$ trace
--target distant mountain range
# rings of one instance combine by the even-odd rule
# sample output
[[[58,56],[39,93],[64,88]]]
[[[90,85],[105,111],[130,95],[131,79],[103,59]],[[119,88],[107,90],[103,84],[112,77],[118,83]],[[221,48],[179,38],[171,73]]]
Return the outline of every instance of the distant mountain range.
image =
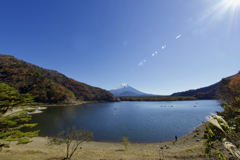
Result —
[[[149,94],[139,91],[136,89],[135,89],[132,87],[124,83],[122,83],[122,84],[113,89],[109,90],[109,92],[111,92],[114,96],[118,97],[123,96],[154,96],[153,94]]]
[[[120,97],[125,96],[139,97],[144,96],[161,96],[159,95],[147,94],[136,89],[124,83],[115,88],[108,91],[82,83],[67,77],[59,72],[53,70],[45,69],[18,59],[10,55],[6,55],[0,54],[0,83],[5,83],[17,89],[21,93],[30,93],[37,96],[35,99],[36,102],[52,103],[56,103],[60,102],[77,100],[92,101],[114,101],[116,100],[114,96]],[[169,96],[190,96],[194,97],[198,99],[216,99],[218,89],[220,82],[215,83],[215,84],[197,89],[174,93]],[[233,77],[231,76],[226,78]]]
[[[196,89],[186,90],[188,91],[177,92],[170,95],[171,96],[188,97],[194,97],[198,99],[216,99],[218,89],[221,81],[218,82],[209,86]],[[161,96],[159,95],[147,94],[139,91],[136,89],[124,83],[113,89],[109,90],[114,96],[119,97],[127,96],[131,97],[150,96]],[[226,77],[226,78],[230,78],[233,76],[228,76],[230,77]],[[236,74],[240,74],[240,71],[239,73]]]
[[[194,97],[198,99],[216,99],[217,90],[220,83],[221,82],[218,82],[214,84],[206,87],[198,88],[200,89],[195,89],[179,92],[174,93],[169,96],[189,97]],[[152,96],[160,96],[162,95],[157,95],[149,94],[142,92],[124,83],[120,85],[113,89],[109,90],[114,96],[119,97],[138,97],[147,96],[145,97]]]

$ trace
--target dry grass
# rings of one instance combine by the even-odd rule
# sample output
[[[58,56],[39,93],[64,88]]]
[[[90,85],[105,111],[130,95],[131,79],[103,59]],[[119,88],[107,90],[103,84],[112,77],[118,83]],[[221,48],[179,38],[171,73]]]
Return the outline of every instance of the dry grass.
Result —
[[[178,151],[181,153],[187,153],[192,152],[190,153],[202,151],[204,148],[203,146],[199,146],[195,147],[192,147]]]

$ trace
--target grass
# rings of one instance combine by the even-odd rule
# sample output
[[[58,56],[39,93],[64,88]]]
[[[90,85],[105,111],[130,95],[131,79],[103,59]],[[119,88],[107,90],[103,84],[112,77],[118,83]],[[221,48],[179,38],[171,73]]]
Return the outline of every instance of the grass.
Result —
[[[205,148],[201,146],[199,147],[193,147],[185,149],[178,151],[181,153],[191,153],[202,150],[203,149]]]
[[[32,154],[41,153],[46,154],[44,152],[37,150],[26,150],[28,151],[24,151],[23,154]]]

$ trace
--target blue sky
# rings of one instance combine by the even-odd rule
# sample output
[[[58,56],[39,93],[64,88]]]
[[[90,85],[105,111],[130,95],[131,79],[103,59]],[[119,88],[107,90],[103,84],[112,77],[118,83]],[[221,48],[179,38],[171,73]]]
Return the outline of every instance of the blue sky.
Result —
[[[17,58],[44,68],[55,70],[75,80],[105,89],[112,89],[124,82],[143,92],[155,94],[167,95],[175,92],[207,86],[217,82],[223,78],[237,73],[240,69],[240,47],[239,43],[240,29],[240,3],[235,0],[146,0],[53,0],[28,0],[0,0],[0,53],[12,55]]]

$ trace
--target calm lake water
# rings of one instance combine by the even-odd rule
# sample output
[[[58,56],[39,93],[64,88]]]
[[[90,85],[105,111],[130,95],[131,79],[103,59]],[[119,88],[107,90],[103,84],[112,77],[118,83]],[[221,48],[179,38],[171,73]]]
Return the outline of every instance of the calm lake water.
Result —
[[[123,136],[129,137],[130,142],[146,143],[173,140],[176,134],[179,138],[194,130],[194,128],[206,121],[205,117],[210,115],[210,112],[215,113],[215,111],[222,111],[222,109],[216,100],[202,100],[200,101],[177,101],[145,102],[129,102],[129,101],[109,103],[99,103],[85,104],[73,106],[65,106],[49,107],[40,114],[34,114],[31,122],[38,123],[38,126],[34,127],[34,131],[40,129],[40,136],[56,136],[58,132],[73,125],[80,129],[87,129],[94,133],[94,141],[103,141],[120,142]]]

